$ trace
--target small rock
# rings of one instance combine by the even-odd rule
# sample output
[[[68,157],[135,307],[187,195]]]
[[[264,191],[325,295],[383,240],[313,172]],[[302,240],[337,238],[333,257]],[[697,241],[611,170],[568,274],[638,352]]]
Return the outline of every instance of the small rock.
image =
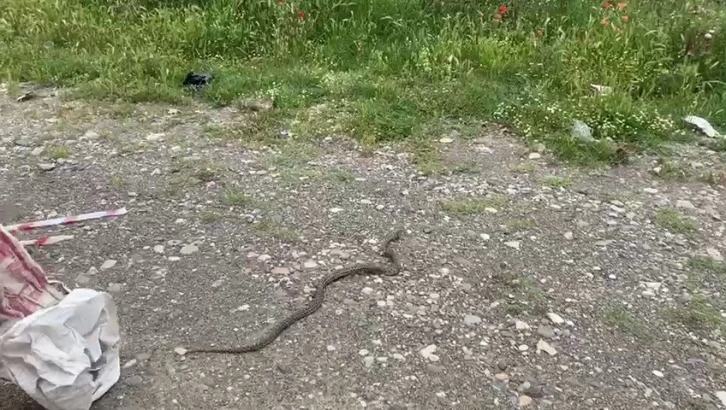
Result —
[[[551,312],[547,314],[548,317],[553,324],[558,325],[563,324],[565,321],[562,317],[555,313]]]
[[[100,136],[96,131],[92,130],[88,130],[83,136],[83,138],[90,140],[94,140],[99,138]]]
[[[336,347],[333,345],[327,345],[326,348],[327,351],[332,352],[336,350]]]
[[[532,403],[533,399],[530,397],[526,395],[521,395],[519,398],[519,403],[520,407],[524,407],[529,405]]]
[[[481,323],[483,321],[482,320],[479,316],[467,314],[464,318],[464,323],[469,326],[474,326]]]
[[[505,245],[511,248],[516,249],[520,249],[520,241],[507,241],[509,242],[505,242]]]
[[[442,366],[431,364],[427,364],[427,368],[430,372],[439,374],[444,372],[445,370],[446,369]]]
[[[369,287],[365,287],[360,291],[364,294],[369,295],[373,293],[373,289]]]
[[[112,259],[108,259],[110,260],[107,260],[101,265],[100,270],[104,271],[112,268],[117,264],[117,261]]]
[[[440,139],[439,142],[446,144],[453,142],[453,139],[449,137],[444,137]]]
[[[518,346],[518,350],[521,352],[525,352],[529,350],[529,346],[525,344],[523,344]]]
[[[123,284],[119,283],[110,283],[107,288],[108,292],[111,293],[117,293],[121,292],[123,288]]]
[[[584,142],[592,142],[595,140],[592,136],[591,128],[584,122],[579,120],[575,120],[571,128],[571,134],[574,138]]]
[[[439,361],[439,357],[433,353],[437,351],[437,346],[433,344],[432,344],[422,349],[421,349],[419,353],[425,358],[434,362],[435,362]]]
[[[272,259],[271,255],[263,254],[258,256],[257,257],[257,261],[260,262],[266,262]]]
[[[557,354],[557,352],[555,348],[545,341],[541,339],[537,342],[537,346],[536,344],[537,352],[543,351],[547,353],[551,356],[553,356]]]
[[[318,265],[315,261],[311,260],[309,260],[303,263],[303,267],[306,269],[314,269],[318,267]]]
[[[721,255],[720,251],[714,248],[710,247],[709,246],[706,250],[707,254],[715,261],[720,262],[724,261],[724,257]]]
[[[146,140],[150,142],[154,142],[163,140],[165,136],[165,134],[163,133],[152,133],[148,135],[147,134]]]
[[[365,366],[366,367],[370,367],[374,364],[375,358],[372,356],[366,356],[368,357],[364,357],[363,361]]]
[[[38,148],[34,148],[31,152],[31,155],[34,156],[39,156],[43,153],[44,149],[43,147],[36,147]]]
[[[163,254],[165,250],[165,247],[162,245],[155,245],[153,248],[154,252],[159,254]]]
[[[290,270],[288,268],[282,267],[276,267],[272,269],[272,274],[277,275],[288,275],[290,274]]]
[[[46,172],[54,170],[56,167],[56,165],[52,163],[41,163],[37,165],[41,170]]]
[[[653,370],[652,372],[656,377],[663,378],[664,376],[665,375],[661,372],[657,370]]]
[[[193,244],[187,244],[182,247],[180,251],[180,254],[185,255],[189,255],[194,253],[198,251],[199,250],[197,246]]]
[[[126,379],[125,381],[128,385],[137,386],[142,384],[143,382],[143,378],[139,375],[135,375]]]
[[[489,235],[485,233],[482,233],[479,235],[482,240],[486,241],[490,240],[490,235]]]
[[[507,382],[509,379],[509,378],[508,374],[504,373],[498,373],[493,377],[499,381],[503,382]]]
[[[137,359],[131,359],[123,365],[123,368],[129,368],[133,366],[137,363]]]
[[[537,333],[541,336],[546,338],[551,339],[554,337],[555,333],[553,328],[549,326],[544,325],[540,325],[537,330]]]
[[[530,328],[530,327],[526,322],[519,320],[515,320],[515,329],[518,330],[529,330]]]
[[[12,142],[17,146],[26,147],[28,147],[32,146],[32,142],[29,138],[25,137],[21,137],[16,139]]]
[[[541,158],[541,154],[537,152],[533,152],[529,154],[528,158],[531,159],[539,159]]]
[[[726,407],[726,391],[717,391],[716,393],[715,391],[715,396],[719,399],[724,407]]]
[[[574,239],[573,238],[573,233],[569,231],[567,232],[565,232],[564,235],[565,239],[570,240]]]
[[[332,213],[338,213],[343,211],[343,208],[342,208],[334,207],[336,208],[331,208],[329,211]]]
[[[186,349],[182,347],[176,347],[175,349],[174,347],[174,351],[177,355],[181,356],[183,356],[187,353],[187,349]]]
[[[676,203],[676,207],[682,209],[693,210],[697,208],[689,201],[687,200],[677,200]]]
[[[613,91],[612,87],[603,85],[594,84],[590,84],[590,87],[594,94],[600,96],[604,96],[608,95]]]
[[[507,369],[508,367],[509,366],[507,361],[503,360],[499,360],[497,363],[497,367],[501,370],[503,371]]]

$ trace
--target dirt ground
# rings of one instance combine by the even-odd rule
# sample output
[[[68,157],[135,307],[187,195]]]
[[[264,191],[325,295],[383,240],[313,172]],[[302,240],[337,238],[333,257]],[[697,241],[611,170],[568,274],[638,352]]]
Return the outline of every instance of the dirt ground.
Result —
[[[698,177],[665,177],[663,166],[644,156],[628,166],[602,170],[576,169],[524,145],[519,138],[491,125],[474,130],[453,130],[435,146],[437,166],[448,171],[425,175],[414,163],[415,156],[401,144],[370,150],[340,136],[305,141],[287,133],[267,143],[228,139],[226,131],[247,123],[257,114],[202,106],[131,105],[69,101],[48,94],[22,103],[0,94],[0,220],[3,224],[122,207],[128,208],[128,215],[48,231],[74,235],[76,239],[32,251],[51,276],[69,285],[109,291],[118,305],[122,331],[122,378],[93,408],[98,410],[185,409],[546,409],[726,409],[726,360],[723,301],[726,282],[723,187]],[[396,248],[406,269],[394,277],[357,276],[331,285],[322,309],[288,330],[263,351],[244,355],[178,355],[175,347],[238,345],[306,301],[319,277],[354,262],[378,261],[381,241],[398,226],[406,230]],[[668,170],[721,170],[719,153],[684,147]],[[0,409],[34,410],[37,406],[13,385],[0,385]]]

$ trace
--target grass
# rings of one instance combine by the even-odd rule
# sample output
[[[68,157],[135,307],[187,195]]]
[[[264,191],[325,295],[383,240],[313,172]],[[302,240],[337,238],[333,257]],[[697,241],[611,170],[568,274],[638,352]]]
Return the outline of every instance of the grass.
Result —
[[[667,318],[672,321],[680,323],[692,330],[710,330],[721,329],[723,326],[723,320],[718,310],[707,297],[697,294],[690,301],[679,307],[671,309],[665,312]]]
[[[682,214],[675,210],[671,209],[662,209],[657,212],[655,221],[660,226],[674,233],[680,233],[689,236],[695,235],[698,231],[698,226],[696,222],[683,216]]]
[[[443,211],[450,214],[460,216],[485,213],[486,212],[496,213],[508,203],[508,199],[504,196],[500,195],[496,195],[489,198],[467,198],[444,200],[439,202],[439,208]]]
[[[563,178],[554,176],[546,179],[545,182],[546,185],[554,189],[564,189],[568,188],[572,185],[572,181],[566,178]]]
[[[61,159],[65,159],[69,158],[70,154],[70,151],[65,147],[60,146],[62,147],[53,147],[50,151],[49,155],[51,158],[56,160]]]
[[[604,313],[604,323],[609,326],[617,328],[624,333],[628,334],[641,341],[647,341],[652,339],[652,334],[648,326],[635,316],[623,308],[617,307],[606,309]]]
[[[221,203],[226,206],[231,207],[243,207],[248,205],[253,202],[253,198],[245,193],[241,191],[234,189],[226,189],[222,194],[221,199]]]
[[[265,219],[253,225],[257,233],[263,235],[279,240],[287,242],[297,242],[300,238],[298,233],[285,227],[279,223],[268,219]]]
[[[717,128],[726,126],[724,97],[726,66],[722,63],[726,48],[726,4],[711,0],[637,0],[620,6],[601,0],[478,1],[388,0],[333,1],[219,0],[6,0],[0,20],[0,80],[13,85],[23,81],[37,81],[72,88],[77,98],[184,103],[199,97],[218,107],[249,99],[272,101],[274,108],[256,114],[247,132],[236,133],[235,138],[281,138],[280,130],[289,130],[293,136],[324,135],[332,128],[366,143],[439,139],[438,125],[452,120],[468,122],[495,121],[509,125],[530,142],[542,142],[556,155],[582,163],[619,162],[618,152],[650,150],[668,142],[689,137],[680,119],[685,113],[706,117]],[[216,74],[212,85],[196,93],[179,85],[189,70],[210,70]],[[570,136],[570,127],[576,118],[591,126],[594,142],[583,142]],[[613,88],[607,96],[592,94],[591,83]],[[311,107],[327,106],[323,114],[309,115]],[[120,108],[118,116],[129,115],[130,109]],[[503,15],[497,10],[502,2],[508,7]]]

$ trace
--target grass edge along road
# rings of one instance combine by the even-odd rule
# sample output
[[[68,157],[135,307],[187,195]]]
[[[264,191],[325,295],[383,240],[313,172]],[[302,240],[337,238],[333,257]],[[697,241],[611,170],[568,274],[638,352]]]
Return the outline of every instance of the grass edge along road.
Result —
[[[204,2],[181,0],[8,0],[0,17],[0,79],[13,86],[22,81],[47,82],[74,89],[77,97],[182,103],[196,97],[179,85],[186,72],[199,69],[214,71],[216,79],[200,96],[219,106],[260,98],[272,100],[276,109],[263,112],[255,125],[226,136],[264,139],[286,128],[303,137],[345,132],[369,144],[404,139],[418,145],[451,130],[452,124],[464,131],[487,120],[507,124],[531,143],[543,143],[560,157],[582,163],[619,162],[642,150],[667,150],[667,142],[694,139],[681,119],[687,113],[707,118],[717,129],[726,125],[724,93],[726,74],[726,7],[717,1],[642,0],[629,2],[548,0],[495,2],[490,0],[451,2],[431,0],[363,0],[345,3],[328,0],[215,0]],[[574,120],[584,121],[592,130],[592,138],[574,138],[570,131]]]

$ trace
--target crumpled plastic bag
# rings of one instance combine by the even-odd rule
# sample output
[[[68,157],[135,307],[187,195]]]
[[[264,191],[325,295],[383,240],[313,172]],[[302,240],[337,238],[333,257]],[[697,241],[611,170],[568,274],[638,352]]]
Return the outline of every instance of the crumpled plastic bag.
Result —
[[[115,304],[109,294],[89,289],[74,289],[55,305],[41,309],[13,323],[0,337],[0,375],[16,384],[47,410],[89,410],[93,402],[105,394],[120,378],[120,365],[119,350],[120,332]]]

